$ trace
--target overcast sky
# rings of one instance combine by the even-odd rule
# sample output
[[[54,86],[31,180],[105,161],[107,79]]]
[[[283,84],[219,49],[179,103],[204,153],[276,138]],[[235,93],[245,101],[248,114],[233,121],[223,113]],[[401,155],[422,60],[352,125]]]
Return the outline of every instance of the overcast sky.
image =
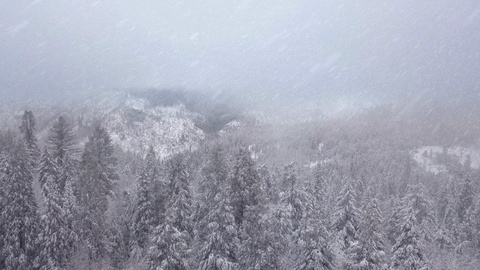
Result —
[[[296,95],[320,98],[332,93],[369,99],[403,97],[417,93],[466,94],[477,97],[480,90],[480,4],[475,0],[371,0],[204,0],[200,1],[174,0],[126,0],[122,1],[62,0],[9,1],[1,0],[0,8],[0,98],[14,92],[22,94],[75,93],[79,91],[100,91],[104,89],[135,87],[167,87],[255,93],[268,99]]]

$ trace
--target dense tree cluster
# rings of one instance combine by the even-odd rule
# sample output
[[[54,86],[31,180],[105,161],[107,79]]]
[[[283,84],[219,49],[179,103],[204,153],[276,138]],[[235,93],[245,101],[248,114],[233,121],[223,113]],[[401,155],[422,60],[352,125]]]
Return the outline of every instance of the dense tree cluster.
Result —
[[[336,144],[326,140],[316,163],[304,165],[297,161],[280,167],[266,157],[259,156],[260,147],[238,142],[238,138],[226,137],[208,142],[200,149],[159,160],[151,146],[144,158],[116,150],[106,129],[96,126],[84,144],[78,143],[72,124],[64,117],[60,117],[52,124],[41,152],[35,134],[35,120],[31,111],[25,111],[19,133],[5,132],[0,135],[0,269],[181,269],[222,270],[245,269],[437,269],[442,265],[454,269],[476,269],[480,264],[478,256],[480,249],[480,221],[479,172],[470,165],[471,161],[461,162],[444,159],[445,167],[456,166],[456,174],[431,174],[417,166],[408,154],[382,141],[358,140],[362,135],[337,137]]]

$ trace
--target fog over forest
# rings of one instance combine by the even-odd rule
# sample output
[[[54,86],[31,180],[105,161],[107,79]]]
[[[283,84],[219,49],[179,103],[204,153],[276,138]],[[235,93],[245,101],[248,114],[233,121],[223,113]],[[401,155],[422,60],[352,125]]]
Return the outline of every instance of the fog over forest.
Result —
[[[472,0],[379,1],[329,0],[202,1],[170,0],[109,1],[87,0],[17,0],[0,2],[0,269],[78,270],[82,269],[215,270],[257,269],[313,270],[320,269],[480,269],[480,29],[480,3]]]
[[[82,91],[97,92],[105,89],[135,87],[179,88],[220,91],[233,91],[270,99],[278,95],[289,100],[293,97],[321,99],[331,95],[378,101],[414,97],[421,93],[447,98],[462,96],[478,99],[479,85],[476,75],[480,72],[478,48],[480,44],[480,6],[473,0],[449,1],[361,1],[234,1],[136,1],[20,1],[0,3],[0,46],[1,90],[4,95],[16,92],[23,100],[31,95],[53,97],[75,94]]]

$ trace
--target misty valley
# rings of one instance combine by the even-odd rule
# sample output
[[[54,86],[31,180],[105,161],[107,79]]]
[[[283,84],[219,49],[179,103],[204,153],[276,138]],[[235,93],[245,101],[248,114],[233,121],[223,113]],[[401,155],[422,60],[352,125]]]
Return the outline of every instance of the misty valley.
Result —
[[[444,104],[377,105],[337,114],[314,113],[308,117],[293,113],[290,118],[237,105],[229,98],[199,92],[147,89],[136,89],[95,96],[82,103],[48,105],[44,103],[21,105],[10,103],[1,105],[0,165],[0,269],[478,269],[480,242],[480,198],[478,194],[480,174],[480,111],[476,105],[467,105],[455,110]]]
[[[480,0],[367,0],[205,0],[199,1],[177,0],[0,0],[0,270],[421,270],[480,270]]]

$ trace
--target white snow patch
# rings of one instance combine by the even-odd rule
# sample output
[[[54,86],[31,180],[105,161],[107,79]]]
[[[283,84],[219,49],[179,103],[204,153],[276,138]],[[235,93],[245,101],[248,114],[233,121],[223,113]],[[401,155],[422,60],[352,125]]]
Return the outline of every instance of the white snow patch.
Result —
[[[446,168],[444,165],[436,164],[434,160],[434,157],[443,152],[443,151],[442,147],[436,146],[425,146],[416,150],[416,151],[413,155],[413,159],[422,167],[428,172],[435,174],[438,174],[442,172],[446,172]]]
[[[424,146],[419,148],[413,152],[413,159],[428,172],[436,174],[448,171],[444,165],[436,163],[436,157],[446,151],[446,154],[458,157],[460,162],[464,165],[467,160],[469,156],[471,161],[471,166],[474,170],[480,168],[480,153],[477,149],[461,147],[457,146],[444,149],[443,147],[437,146]]]
[[[318,151],[321,152],[322,152],[324,145],[323,143],[319,143],[318,147]]]
[[[319,162],[317,161],[315,162],[310,162],[310,164],[306,165],[311,169],[318,166]]]
[[[311,162],[304,165],[305,168],[309,168],[312,169],[318,166],[324,165],[330,163],[332,163],[334,160],[331,158],[327,159],[326,159],[318,161],[311,161]]]
[[[232,127],[240,127],[241,125],[241,123],[237,120],[235,120],[230,122],[225,126]]]
[[[469,156],[470,157],[471,163],[471,168],[476,169],[480,168],[480,152],[476,150],[471,148],[457,147],[453,147],[448,149],[448,154],[453,155],[454,155],[460,158],[460,162],[464,165],[467,160]]]
[[[227,133],[235,130],[245,125],[241,122],[237,120],[234,120],[226,124],[224,128],[218,132],[220,134],[218,135],[223,135]]]
[[[258,153],[253,149],[256,147],[254,143],[253,145],[249,145],[248,148],[249,152],[251,153],[251,157],[253,160],[257,160],[259,157],[259,153]]]
[[[113,142],[125,151],[145,154],[149,146],[153,146],[159,158],[165,158],[175,153],[194,150],[199,147],[200,143],[204,140],[205,136],[204,132],[195,125],[193,119],[197,116],[193,113],[187,111],[183,105],[179,105],[166,107],[158,106],[151,106],[147,99],[129,97],[126,103],[126,110],[123,109],[109,115],[104,119],[104,124],[109,131]],[[129,108],[138,111],[138,115],[131,115]]]
[[[146,109],[145,108],[148,103],[149,102],[145,99],[137,98],[128,98],[126,102],[126,106],[127,106],[134,109],[142,111]]]

